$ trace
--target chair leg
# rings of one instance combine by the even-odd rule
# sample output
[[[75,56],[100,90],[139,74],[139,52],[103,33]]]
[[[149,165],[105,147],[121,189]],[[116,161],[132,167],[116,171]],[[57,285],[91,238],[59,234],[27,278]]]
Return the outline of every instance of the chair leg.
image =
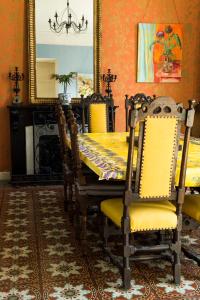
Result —
[[[73,214],[73,186],[72,182],[68,181],[65,178],[64,183],[64,210],[67,212],[69,212],[70,217],[72,212]]]
[[[65,179],[64,181],[64,208],[65,212],[68,212],[68,193],[67,188],[68,190],[68,186]]]
[[[83,250],[84,255],[88,254],[87,253],[87,214],[88,202],[85,196],[80,196],[79,194],[79,198],[80,212],[80,221],[81,229],[80,236],[80,240]]]
[[[129,217],[126,217],[122,219],[122,223],[123,239],[123,272],[122,276],[123,280],[123,286],[125,290],[130,289],[131,285],[131,278],[130,259],[131,252],[130,245],[130,230],[127,229],[130,228],[130,221]]]
[[[103,235],[104,243],[104,247],[107,248],[108,246],[109,229],[108,224],[108,219],[105,215],[104,220]]]
[[[75,221],[74,223],[76,239],[80,240],[80,234],[81,230],[80,221],[80,209],[78,204],[76,201],[75,206],[75,216],[74,221]]]
[[[72,182],[69,182],[68,189],[68,213],[70,222],[73,224],[74,221],[75,211],[74,205],[75,201],[74,196],[75,198],[74,187]]]
[[[181,247],[183,254],[184,252],[184,255],[190,259],[191,259],[197,262],[198,266],[200,266],[200,254],[198,253],[197,253],[190,248],[183,246]]]
[[[128,258],[124,258],[123,261],[123,285],[124,289],[128,290],[129,288],[130,290],[131,284],[131,272],[129,264],[129,256]]]
[[[180,230],[176,229],[174,231],[174,245],[173,254],[174,258],[173,267],[174,283],[178,285],[180,284],[181,280],[181,265],[180,261],[181,251],[181,238]]]
[[[86,255],[87,255],[87,212],[85,212],[81,215],[80,220],[81,218],[81,231],[80,240],[83,251],[83,254]]]

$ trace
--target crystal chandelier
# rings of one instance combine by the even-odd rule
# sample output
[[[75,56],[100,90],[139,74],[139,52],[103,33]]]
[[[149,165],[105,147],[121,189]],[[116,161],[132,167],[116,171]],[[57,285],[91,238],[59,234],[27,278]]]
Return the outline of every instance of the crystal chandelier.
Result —
[[[79,23],[76,23],[76,22],[72,20],[72,13],[73,13],[69,6],[69,0],[67,0],[67,6],[63,11],[61,14],[61,16],[59,16],[57,12],[56,12],[54,16],[55,20],[53,22],[50,17],[49,19],[49,23],[50,29],[54,32],[59,33],[65,28],[67,34],[68,34],[70,29],[72,28],[75,32],[79,32],[84,31],[87,29],[88,24],[88,20],[85,19],[84,14],[82,17]],[[66,20],[63,20],[65,14],[67,14],[67,16]]]

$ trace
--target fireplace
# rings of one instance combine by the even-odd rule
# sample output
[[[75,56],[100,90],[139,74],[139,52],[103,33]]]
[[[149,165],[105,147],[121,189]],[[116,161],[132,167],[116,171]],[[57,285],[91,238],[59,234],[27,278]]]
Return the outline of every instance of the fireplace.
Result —
[[[29,175],[48,175],[52,176],[62,173],[62,167],[60,155],[59,139],[58,134],[58,126],[57,126],[54,114],[47,112],[38,111],[33,113],[33,126],[28,126],[26,129],[26,163],[27,169],[26,173]]]
[[[10,124],[11,150],[11,182],[14,184],[34,183],[38,184],[45,183],[57,184],[63,182],[63,178],[59,146],[58,131],[55,113],[55,106],[50,104],[25,104],[13,105],[9,106]],[[81,125],[82,108],[79,102],[74,102],[72,106],[73,110],[78,121]]]

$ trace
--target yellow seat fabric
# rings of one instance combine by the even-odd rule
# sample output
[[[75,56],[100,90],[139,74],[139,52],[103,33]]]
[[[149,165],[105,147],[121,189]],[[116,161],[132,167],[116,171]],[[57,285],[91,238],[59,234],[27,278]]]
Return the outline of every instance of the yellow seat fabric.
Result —
[[[130,216],[130,222],[131,232],[151,230],[172,229],[176,228],[177,224],[177,217],[175,212],[176,210],[175,206],[171,202],[167,201],[153,202],[155,201],[143,202],[134,202],[129,206]],[[119,198],[114,198],[116,199],[111,199],[105,200],[101,202],[101,211],[119,227],[121,227],[121,220],[123,213],[123,200]]]
[[[185,197],[183,207],[183,212],[197,221],[200,222],[200,195],[198,194],[192,194],[190,195],[185,195]]]
[[[107,131],[107,119],[106,108],[106,104],[104,103],[93,103],[91,104],[90,105],[90,116],[89,114],[90,120],[90,131],[93,133],[106,133]]]

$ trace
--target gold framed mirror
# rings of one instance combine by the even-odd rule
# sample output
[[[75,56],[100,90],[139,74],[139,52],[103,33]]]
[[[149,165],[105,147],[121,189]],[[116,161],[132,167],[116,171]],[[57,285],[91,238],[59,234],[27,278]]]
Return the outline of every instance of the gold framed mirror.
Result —
[[[37,86],[38,80],[37,81],[36,59],[38,63],[38,59],[36,56],[37,49],[36,40],[37,35],[36,30],[36,1],[45,1],[43,0],[28,0],[27,2],[28,8],[27,6],[28,16],[28,51],[29,73],[29,102],[34,103],[40,104],[49,103],[55,103],[59,97],[39,96],[37,90],[38,90]],[[100,92],[100,66],[101,60],[100,61],[101,54],[100,56],[101,46],[101,0],[90,0],[93,5],[92,12],[93,10],[93,90],[96,92]],[[49,1],[52,3],[52,0],[45,0]],[[57,1],[53,1],[55,3]]]

